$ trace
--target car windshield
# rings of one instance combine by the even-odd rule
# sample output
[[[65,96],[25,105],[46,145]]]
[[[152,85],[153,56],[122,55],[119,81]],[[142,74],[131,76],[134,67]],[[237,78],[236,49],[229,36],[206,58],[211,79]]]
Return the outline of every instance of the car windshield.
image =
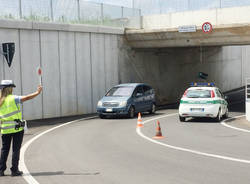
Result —
[[[186,96],[189,98],[211,98],[211,90],[204,90],[200,89],[198,90],[188,90]]]
[[[105,96],[118,96],[120,97],[131,96],[132,92],[133,94],[134,87],[125,86],[122,86],[118,87],[114,87],[110,90],[109,91]]]

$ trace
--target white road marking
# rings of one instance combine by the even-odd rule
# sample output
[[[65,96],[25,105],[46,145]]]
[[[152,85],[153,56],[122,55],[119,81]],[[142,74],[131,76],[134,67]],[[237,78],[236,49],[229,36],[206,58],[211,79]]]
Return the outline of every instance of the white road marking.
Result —
[[[85,118],[77,120],[76,120],[62,124],[53,128],[47,130],[39,134],[28,141],[22,146],[20,153],[20,169],[24,172],[23,177],[27,182],[29,184],[39,184],[37,180],[31,175],[25,164],[25,158],[24,160],[25,153],[29,146],[36,140],[42,136],[54,130],[67,125],[78,122],[84,120],[86,120],[91,119],[97,117],[95,116],[93,117]]]
[[[166,147],[177,150],[182,151],[183,151],[196,154],[205,156],[210,157],[221,159],[233,161],[238,162],[250,164],[250,160],[247,160],[236,158],[225,156],[214,154],[203,152],[195,150],[179,147],[167,144],[164,143],[153,139],[146,136],[141,132],[142,127],[137,127],[136,130],[137,133],[143,138],[149,141],[160,145]],[[170,114],[154,118],[147,120],[141,123],[144,123],[142,124],[148,123],[154,120],[156,120],[167,117],[177,115],[177,113],[173,113],[175,114]]]
[[[240,116],[236,116],[225,120],[221,122],[222,125],[227,127],[233,129],[244,132],[250,133],[250,130],[243,129],[239,128],[226,124],[226,122],[231,120],[234,119],[243,117],[246,115],[242,115]]]

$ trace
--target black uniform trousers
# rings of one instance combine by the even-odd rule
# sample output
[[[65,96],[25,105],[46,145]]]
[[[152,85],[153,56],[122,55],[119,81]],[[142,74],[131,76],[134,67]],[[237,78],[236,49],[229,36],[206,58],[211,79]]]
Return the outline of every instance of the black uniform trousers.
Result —
[[[11,142],[12,140],[12,151],[13,149],[12,158],[12,164],[11,171],[14,172],[18,171],[19,160],[20,154],[20,150],[22,143],[23,139],[24,131],[20,131],[20,132],[8,134],[2,134],[2,145],[0,163],[0,172],[4,172],[5,171],[7,167],[6,164],[10,148]]]

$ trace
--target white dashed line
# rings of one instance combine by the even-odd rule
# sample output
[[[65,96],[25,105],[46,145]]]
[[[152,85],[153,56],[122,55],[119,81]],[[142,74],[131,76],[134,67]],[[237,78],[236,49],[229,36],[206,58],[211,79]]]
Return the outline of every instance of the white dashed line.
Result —
[[[136,130],[137,133],[143,138],[149,141],[160,145],[166,147],[177,150],[187,152],[205,156],[210,157],[221,159],[233,161],[238,162],[250,164],[250,160],[247,160],[236,158],[220,155],[208,153],[195,150],[179,147],[167,144],[164,143],[153,139],[148,137],[144,135],[141,131],[142,128],[138,127]],[[173,113],[175,114],[170,114],[166,115],[151,119],[144,121],[143,124],[148,123],[154,120],[156,120],[167,117],[177,115],[177,113]]]

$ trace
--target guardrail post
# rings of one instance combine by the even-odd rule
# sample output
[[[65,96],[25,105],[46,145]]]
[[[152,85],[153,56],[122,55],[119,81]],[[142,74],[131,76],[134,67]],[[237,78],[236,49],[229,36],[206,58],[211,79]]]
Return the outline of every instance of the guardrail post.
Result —
[[[81,20],[80,15],[80,0],[77,0],[77,7],[78,19],[79,23],[80,22],[80,18]]]
[[[121,10],[121,18],[125,17],[124,16],[124,7],[122,5]]]
[[[140,23],[139,27],[140,25],[140,29],[143,29],[143,18],[142,13],[140,8],[139,10],[139,25]]]
[[[54,21],[53,8],[53,2],[52,1],[54,0],[50,0],[50,4],[51,16],[51,20]]]
[[[190,0],[188,0],[188,6],[187,10],[190,10]]]
[[[22,19],[23,18],[22,13],[22,0],[19,0],[19,18]]]
[[[247,78],[246,81],[246,118],[250,123],[250,78]]]
[[[101,18],[102,26],[104,23],[104,14],[103,7],[103,3],[101,3]]]

